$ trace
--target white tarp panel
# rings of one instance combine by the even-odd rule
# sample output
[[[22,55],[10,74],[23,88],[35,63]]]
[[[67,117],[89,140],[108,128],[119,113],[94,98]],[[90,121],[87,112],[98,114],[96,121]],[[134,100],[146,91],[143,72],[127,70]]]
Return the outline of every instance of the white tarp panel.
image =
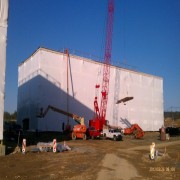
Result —
[[[120,79],[120,96],[119,94],[120,99],[130,96],[134,97],[134,99],[124,104],[119,104],[120,107],[119,112],[119,120],[118,125],[127,127],[125,126],[127,125],[123,123],[124,121],[122,120],[128,120],[131,124],[136,123],[137,123],[142,127],[144,131],[157,131],[163,124],[163,94],[162,79],[157,77],[140,74],[134,72],[128,71],[124,72],[124,70],[121,70]]]
[[[27,60],[19,66],[18,91],[18,121],[21,125],[24,119],[29,119],[29,128],[32,129],[56,131],[61,131],[63,122],[66,124],[68,118],[63,115],[57,113],[50,110],[44,118],[40,119],[36,116],[41,107],[45,109],[49,105],[51,105],[66,111],[68,102],[68,106],[69,112],[85,117],[85,122],[88,126],[88,120],[94,117],[94,108],[93,104],[95,95],[95,85],[99,82],[101,86],[103,65],[100,63],[80,57],[71,55],[68,66],[69,70],[68,78],[69,86],[69,92],[67,95],[67,59],[66,54],[61,53],[42,48],[40,48]],[[109,96],[107,110],[106,118],[111,125],[116,125],[127,128],[128,124],[138,123],[144,131],[157,131],[163,125],[163,82],[162,78],[112,66],[111,69]],[[125,104],[116,104],[117,100],[127,97],[127,96],[132,96],[135,98]],[[101,91],[101,87],[99,90],[99,103],[100,105]],[[76,123],[71,119],[70,121],[72,126]]]
[[[5,82],[5,76],[6,58],[6,45],[7,33],[7,29],[8,11],[8,0],[0,0],[0,140],[4,139],[3,138],[3,122],[4,110],[4,106]]]

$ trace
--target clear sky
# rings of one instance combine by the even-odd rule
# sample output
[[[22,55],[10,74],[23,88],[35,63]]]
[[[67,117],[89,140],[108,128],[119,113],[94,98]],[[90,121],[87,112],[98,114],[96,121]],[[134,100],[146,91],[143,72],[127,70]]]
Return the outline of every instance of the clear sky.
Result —
[[[105,31],[107,12],[107,0],[9,0],[9,11],[7,53],[5,99],[5,110],[12,113],[17,109],[18,71],[18,65],[32,54],[40,46],[55,50],[61,50],[66,47],[80,52],[91,54],[96,56],[103,57],[104,53]],[[114,29],[113,35],[112,58],[113,63],[118,64],[125,63],[135,67],[139,71],[162,77],[164,85],[164,109],[166,110],[170,107],[180,107],[180,0],[115,0]]]

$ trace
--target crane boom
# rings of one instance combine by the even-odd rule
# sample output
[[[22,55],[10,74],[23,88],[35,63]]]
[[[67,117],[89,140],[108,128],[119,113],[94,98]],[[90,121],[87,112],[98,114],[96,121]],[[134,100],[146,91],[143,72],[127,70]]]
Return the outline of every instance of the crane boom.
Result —
[[[111,59],[112,43],[112,36],[113,28],[114,10],[114,0],[109,0],[108,5],[108,13],[106,29],[106,34],[105,49],[104,60],[103,75],[102,90],[101,94],[102,93],[101,103],[100,110],[100,116],[102,119],[102,124],[106,123],[105,122],[106,113],[107,107],[108,98],[109,88],[110,70]]]
[[[72,118],[79,124],[84,125],[84,118],[79,116],[75,114],[70,113],[55,107],[50,105],[48,105],[48,106],[43,113],[43,108],[41,108],[40,114],[37,116],[40,118],[44,118],[50,109],[51,109],[51,110],[56,112],[67,116]]]
[[[82,138],[80,139],[86,140],[87,136],[86,135],[86,129],[87,129],[85,124],[84,123],[84,117],[81,117],[75,114],[70,113],[63,110],[50,105],[48,105],[48,106],[43,112],[43,108],[40,109],[40,114],[37,115],[38,118],[44,118],[48,112],[50,110],[51,110],[58,113],[65,115],[74,119],[78,124],[73,127],[73,130],[71,134],[73,140],[75,140],[77,138]],[[67,131],[71,130],[67,128],[66,131]]]
[[[103,74],[102,89],[100,109],[99,108],[97,98],[97,96],[95,96],[94,103],[95,116],[93,119],[89,120],[89,126],[90,132],[89,130],[90,137],[95,137],[99,136],[101,131],[102,131],[103,127],[106,123],[105,122],[107,106],[109,89],[110,71],[111,58],[112,42],[113,23],[114,15],[114,0],[108,0],[108,12],[106,28],[106,32],[105,49],[104,59]],[[99,84],[95,86],[96,89],[99,88]]]

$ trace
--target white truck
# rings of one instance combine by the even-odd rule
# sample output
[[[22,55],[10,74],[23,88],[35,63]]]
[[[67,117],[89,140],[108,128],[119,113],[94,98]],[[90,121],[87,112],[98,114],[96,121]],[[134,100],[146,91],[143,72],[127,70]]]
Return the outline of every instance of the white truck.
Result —
[[[105,139],[107,138],[115,140],[113,141],[122,140],[122,134],[119,129],[115,129],[109,128],[111,129],[107,128],[103,128],[102,135]]]

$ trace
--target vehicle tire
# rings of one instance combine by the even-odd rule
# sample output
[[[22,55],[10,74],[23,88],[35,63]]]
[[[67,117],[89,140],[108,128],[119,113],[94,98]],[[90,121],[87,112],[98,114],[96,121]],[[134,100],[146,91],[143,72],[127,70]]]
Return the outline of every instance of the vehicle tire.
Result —
[[[72,140],[76,140],[76,134],[74,133],[72,133]]]
[[[84,140],[88,139],[87,138],[86,134],[84,134],[83,139]]]
[[[136,128],[133,132],[134,135],[138,133],[138,130]]]
[[[113,140],[116,141],[117,141],[117,138],[114,134]]]
[[[122,135],[118,135],[118,140],[121,141],[122,141]]]
[[[94,136],[91,136],[91,139],[94,140]]]
[[[106,133],[103,134],[103,139],[106,140]]]

